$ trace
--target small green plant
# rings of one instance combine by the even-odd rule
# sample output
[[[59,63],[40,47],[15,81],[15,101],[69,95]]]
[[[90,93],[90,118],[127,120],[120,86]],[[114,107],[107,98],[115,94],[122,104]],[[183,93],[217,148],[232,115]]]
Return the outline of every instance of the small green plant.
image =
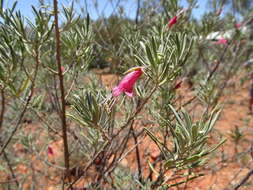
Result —
[[[232,140],[234,143],[235,149],[234,147],[235,154],[238,153],[238,146],[243,139],[245,135],[244,134],[239,128],[236,124],[235,127],[233,130],[231,130],[229,134],[232,139]]]

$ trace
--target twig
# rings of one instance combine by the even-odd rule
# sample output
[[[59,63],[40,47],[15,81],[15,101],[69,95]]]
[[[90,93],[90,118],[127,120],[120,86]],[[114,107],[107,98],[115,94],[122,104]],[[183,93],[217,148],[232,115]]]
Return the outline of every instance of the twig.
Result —
[[[138,177],[140,182],[142,182],[142,174],[141,161],[139,148],[138,143],[138,137],[135,133],[135,131],[133,127],[134,121],[134,119],[131,124],[130,130],[133,136],[135,145],[136,145],[136,158],[138,170]],[[138,99],[137,106],[138,107],[139,107],[141,102],[140,103],[140,99]]]
[[[69,176],[69,157],[68,144],[67,133],[66,114],[66,109],[65,111],[66,105],[64,88],[64,84],[63,75],[61,67],[61,61],[60,42],[60,35],[58,23],[58,4],[57,0],[54,0],[54,10],[55,24],[55,28],[56,46],[56,60],[58,68],[58,75],[60,84],[61,100],[61,115],[62,129],[64,149],[64,162],[66,170],[66,172],[64,178]],[[63,190],[64,188],[64,182],[63,184]]]
[[[84,169],[82,173],[72,182],[71,183],[67,188],[66,190],[72,189],[73,185],[79,181],[81,177],[86,173],[84,172],[88,172],[87,171],[92,165],[96,159],[100,156],[101,152],[103,152],[105,148],[105,146],[106,148],[108,144],[109,146],[109,141],[107,141],[102,147],[100,150],[101,151],[98,151],[94,157],[87,165]]]
[[[132,126],[131,128],[132,133],[134,140],[134,142],[136,146],[136,157],[138,169],[138,176],[140,183],[142,180],[142,175],[141,160],[140,153],[138,145],[138,137],[137,137],[133,128]]]
[[[186,180],[181,181],[174,184],[169,185],[165,185],[165,187],[169,187],[168,188],[180,185],[186,183],[186,182],[197,178],[200,177],[204,176],[204,174],[198,174],[196,175],[191,177]]]
[[[188,189],[187,188],[187,186],[189,179],[189,177],[191,173],[191,169],[189,167],[188,172],[188,173],[184,187],[184,190]]]
[[[140,9],[140,0],[138,0],[137,3],[137,8],[136,13],[135,24],[138,25],[138,21]]]
[[[107,174],[110,175],[110,174],[122,160],[130,153],[135,149],[136,149],[136,147],[144,141],[145,137],[144,137],[136,144],[132,146],[134,147],[132,147],[126,152],[123,154],[123,152],[115,162],[114,165],[110,168],[111,169],[107,171],[106,170],[105,175]]]
[[[0,130],[1,130],[3,122],[3,120],[5,109],[5,99],[4,88],[2,88],[1,91],[1,106],[0,121]]]
[[[6,160],[7,164],[12,176],[12,178],[16,184],[17,186],[18,187],[19,187],[19,183],[14,172],[13,168],[7,155],[5,151],[4,150],[3,156],[4,154],[4,159]]]
[[[252,174],[253,176],[253,169],[251,169],[243,178],[239,183],[232,188],[232,190],[238,190],[241,186],[245,184],[250,177]]]

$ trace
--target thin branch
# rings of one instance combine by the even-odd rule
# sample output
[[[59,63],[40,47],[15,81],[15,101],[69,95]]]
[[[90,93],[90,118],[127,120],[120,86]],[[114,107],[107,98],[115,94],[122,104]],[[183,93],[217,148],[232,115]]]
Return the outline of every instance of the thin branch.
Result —
[[[4,115],[5,109],[5,98],[4,89],[5,88],[1,89],[1,106],[0,121],[0,132],[2,127]]]
[[[138,23],[138,21],[140,9],[140,0],[138,0],[137,3],[136,17],[135,20],[136,26]]]
[[[5,159],[7,164],[12,176],[12,178],[16,184],[17,187],[19,187],[19,183],[17,179],[14,171],[9,159],[5,151],[4,150],[3,156],[4,154],[4,159]]]
[[[142,175],[141,160],[140,153],[138,145],[138,137],[135,133],[135,131],[133,127],[134,121],[133,119],[133,123],[132,121],[130,129],[134,139],[134,142],[136,146],[136,158],[138,169],[138,177],[140,182],[142,182]],[[138,99],[137,106],[138,108],[140,104],[140,99]]]
[[[245,184],[250,177],[252,174],[253,176],[253,169],[251,169],[243,178],[239,183],[232,188],[232,190],[237,190]]]
[[[100,155],[104,150],[107,145],[109,145],[109,141],[108,140],[96,154],[92,160],[87,163],[87,165],[83,170],[83,172],[79,175],[78,175],[76,179],[72,182],[71,183],[66,190],[72,189],[73,185],[78,182],[81,178],[87,171],[92,165],[95,161]]]
[[[69,156],[68,145],[67,132],[66,113],[66,103],[65,99],[64,82],[63,75],[61,67],[61,61],[60,42],[60,34],[58,22],[58,4],[57,0],[54,0],[54,10],[55,24],[55,28],[56,46],[56,60],[58,68],[58,75],[60,84],[61,100],[61,115],[62,129],[64,149],[64,162],[66,170],[66,172],[64,178],[67,177],[69,177]],[[64,187],[64,182],[63,184],[63,189]]]

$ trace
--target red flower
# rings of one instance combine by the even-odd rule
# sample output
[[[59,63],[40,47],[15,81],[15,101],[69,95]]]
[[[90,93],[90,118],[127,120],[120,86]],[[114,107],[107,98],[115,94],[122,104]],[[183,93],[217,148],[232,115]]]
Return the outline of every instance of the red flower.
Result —
[[[169,20],[168,25],[169,29],[170,28],[175,24],[177,23],[177,16],[174,16],[173,18]]]
[[[48,155],[54,155],[54,152],[52,147],[50,146],[48,146]]]
[[[62,67],[60,68],[62,72],[65,72],[65,70],[64,66],[60,66]]]
[[[181,88],[183,81],[182,79],[181,81],[180,81],[175,85],[174,90]]]
[[[227,44],[228,42],[228,40],[224,38],[220,38],[219,40],[214,43],[217,44]]]
[[[244,24],[240,23],[237,23],[233,26],[235,26],[235,28],[239,30],[242,26]]]
[[[114,87],[112,91],[113,96],[117,97],[118,96],[122,93],[124,92],[127,96],[132,97],[133,97],[133,87],[135,83],[139,78],[142,75],[143,71],[141,67],[137,67],[129,70],[132,71],[126,75],[120,82],[118,85],[119,86]]]

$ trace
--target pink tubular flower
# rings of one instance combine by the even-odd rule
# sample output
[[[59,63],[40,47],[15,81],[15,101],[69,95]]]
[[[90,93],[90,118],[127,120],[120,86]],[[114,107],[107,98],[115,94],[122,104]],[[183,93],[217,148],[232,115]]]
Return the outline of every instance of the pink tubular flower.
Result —
[[[181,88],[183,81],[184,80],[181,80],[175,85],[174,90]]]
[[[217,44],[227,44],[228,42],[228,40],[224,38],[220,38],[219,40],[214,43]]]
[[[141,67],[137,67],[129,70],[132,71],[126,75],[120,82],[118,85],[119,86],[114,87],[112,91],[113,96],[116,97],[120,95],[120,94],[124,92],[127,96],[132,97],[133,97],[133,87],[135,83],[139,78],[142,75],[143,71]]]
[[[61,71],[64,72],[65,72],[65,67],[63,66],[61,66]]]
[[[169,29],[170,28],[175,24],[177,23],[177,16],[174,16],[173,18],[169,20],[168,25]]]
[[[54,152],[52,147],[50,146],[48,146],[48,155],[54,155]]]
[[[242,26],[242,23],[237,23],[233,26],[235,26],[235,28],[239,30]]]

